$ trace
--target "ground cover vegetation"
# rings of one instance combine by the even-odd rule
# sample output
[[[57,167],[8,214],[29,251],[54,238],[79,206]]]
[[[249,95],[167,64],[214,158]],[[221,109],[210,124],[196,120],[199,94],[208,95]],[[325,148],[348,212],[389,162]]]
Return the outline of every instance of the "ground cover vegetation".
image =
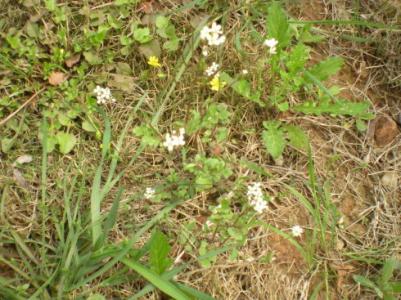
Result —
[[[0,11],[0,299],[397,299],[401,292],[401,229],[399,185],[401,166],[399,132],[399,60],[391,58],[401,52],[401,9],[395,1],[327,1],[213,1],[199,0],[163,1],[117,0],[111,1],[2,0]]]

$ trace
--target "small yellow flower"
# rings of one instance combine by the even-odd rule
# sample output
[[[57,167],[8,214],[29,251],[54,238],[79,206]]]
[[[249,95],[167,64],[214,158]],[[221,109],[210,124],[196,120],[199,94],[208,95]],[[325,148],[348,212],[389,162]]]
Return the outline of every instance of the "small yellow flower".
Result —
[[[150,56],[148,61],[148,65],[149,65],[156,68],[160,68],[161,66],[160,62],[159,61],[158,57],[154,56]]]
[[[218,91],[222,89],[226,84],[226,82],[220,80],[219,75],[220,74],[216,74],[213,78],[209,83],[213,91]]]

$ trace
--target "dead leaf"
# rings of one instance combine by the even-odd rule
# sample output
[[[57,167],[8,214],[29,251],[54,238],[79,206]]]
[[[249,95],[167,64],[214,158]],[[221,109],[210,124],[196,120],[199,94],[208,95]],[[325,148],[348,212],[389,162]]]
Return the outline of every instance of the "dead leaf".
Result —
[[[49,77],[48,81],[51,85],[55,86],[59,85],[66,80],[66,75],[64,73],[55,71],[57,72],[52,72]]]
[[[397,124],[391,117],[384,115],[377,117],[375,121],[374,136],[376,144],[379,147],[383,147],[392,142],[395,138],[398,135],[399,131]]]
[[[21,164],[30,163],[32,160],[32,156],[30,155],[23,155],[19,157],[18,157],[15,162],[15,164]]]
[[[28,183],[23,176],[21,172],[17,169],[13,169],[13,176],[18,185],[26,189],[29,189],[29,185]]]
[[[81,55],[79,54],[75,54],[77,55],[74,55],[65,60],[65,63],[68,68],[72,68],[75,65],[80,61]]]
[[[139,11],[143,11],[145,14],[149,14],[153,13],[162,9],[162,6],[154,0],[149,0],[151,1],[146,1],[141,3],[139,7]]]

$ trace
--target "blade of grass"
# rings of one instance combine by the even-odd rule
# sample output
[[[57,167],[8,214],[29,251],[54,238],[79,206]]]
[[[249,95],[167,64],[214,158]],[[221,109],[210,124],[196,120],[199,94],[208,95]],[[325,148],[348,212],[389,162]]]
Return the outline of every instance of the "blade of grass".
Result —
[[[128,259],[129,258],[125,258],[120,261],[138,273],[155,286],[163,292],[177,300],[189,300],[191,299],[176,286],[172,283],[151,270],[136,262]]]

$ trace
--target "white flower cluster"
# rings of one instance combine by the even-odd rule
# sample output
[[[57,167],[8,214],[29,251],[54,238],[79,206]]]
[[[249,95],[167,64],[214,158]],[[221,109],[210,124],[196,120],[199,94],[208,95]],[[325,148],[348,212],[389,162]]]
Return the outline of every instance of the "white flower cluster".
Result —
[[[205,73],[209,76],[211,76],[215,74],[218,70],[220,66],[220,65],[214,62],[213,62],[211,66],[208,67],[205,71]]]
[[[304,231],[302,227],[298,225],[296,225],[291,228],[292,234],[295,237],[300,237],[303,233]]]
[[[272,54],[276,54],[277,52],[276,45],[277,47],[278,41],[274,38],[270,38],[272,39],[267,39],[264,41],[264,45],[268,47],[269,49],[269,53]]]
[[[165,141],[163,144],[163,146],[167,148],[169,152],[173,151],[174,148],[177,147],[185,145],[184,134],[185,134],[185,130],[184,128],[180,128],[179,130],[179,134],[177,136],[177,133],[174,129],[171,134],[169,133],[167,133],[165,137]]]
[[[116,102],[115,98],[112,97],[111,91],[108,87],[104,88],[101,87],[97,85],[93,92],[96,96],[98,105],[99,104],[105,104],[109,102],[113,103]]]
[[[150,187],[147,187],[145,191],[144,196],[145,199],[150,200],[154,198],[155,194],[155,192],[156,192],[154,188]]]
[[[259,213],[263,212],[267,207],[267,202],[264,200],[260,182],[256,183],[254,183],[248,186],[247,196],[250,204],[254,209],[256,211]]]
[[[211,27],[206,26],[201,30],[200,34],[200,38],[203,40],[207,40],[209,46],[217,46],[222,44],[225,42],[226,38],[223,34],[222,28],[221,25],[220,25],[215,22],[214,21]]]

